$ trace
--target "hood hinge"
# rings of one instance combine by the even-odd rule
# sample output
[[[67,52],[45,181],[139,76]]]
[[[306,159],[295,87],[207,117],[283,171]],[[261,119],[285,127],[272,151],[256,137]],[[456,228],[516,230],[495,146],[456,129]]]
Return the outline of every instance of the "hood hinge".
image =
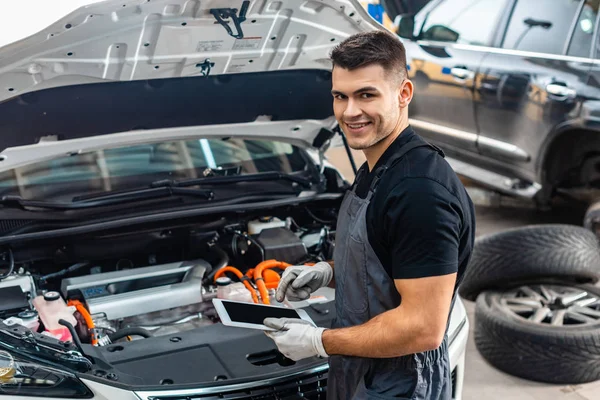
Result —
[[[240,39],[244,37],[241,26],[241,23],[246,20],[246,13],[249,7],[249,0],[243,1],[239,16],[237,15],[238,9],[234,8],[214,8],[209,10],[211,14],[215,17],[216,21],[224,27],[229,35],[235,38]],[[225,20],[231,18],[234,24],[238,34],[233,34],[233,33],[228,21]]]
[[[212,66],[213,68],[215,64],[215,63],[210,61],[210,59],[206,59],[201,63],[196,64],[197,69],[198,68],[202,68],[200,72],[202,76],[208,77],[210,74]]]

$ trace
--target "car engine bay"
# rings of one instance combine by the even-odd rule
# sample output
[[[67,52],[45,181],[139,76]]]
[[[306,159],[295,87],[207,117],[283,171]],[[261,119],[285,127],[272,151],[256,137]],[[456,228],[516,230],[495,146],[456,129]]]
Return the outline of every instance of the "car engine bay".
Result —
[[[298,206],[281,210],[269,210],[270,215],[238,213],[238,218],[222,217],[184,223],[173,222],[172,226],[125,232],[111,232],[70,239],[45,241],[35,245],[12,245],[1,254],[0,274],[0,320],[7,326],[20,326],[64,342],[73,342],[102,347],[117,342],[128,342],[179,333],[220,323],[211,299],[217,298],[268,304],[277,303],[274,294],[282,272],[288,265],[309,264],[333,259],[335,227],[335,207]]]

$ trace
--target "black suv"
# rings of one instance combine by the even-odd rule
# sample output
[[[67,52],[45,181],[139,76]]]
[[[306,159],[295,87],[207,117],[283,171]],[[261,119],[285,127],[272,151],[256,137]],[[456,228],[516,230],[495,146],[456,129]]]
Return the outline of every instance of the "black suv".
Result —
[[[415,86],[415,94],[410,110],[411,124],[422,136],[444,149],[452,166],[460,174],[502,192],[535,200],[539,205],[547,206],[557,194],[590,194],[600,186],[600,60],[598,40],[598,11],[600,0],[433,0],[415,14],[404,14],[397,17],[398,33],[407,49],[409,75]]]

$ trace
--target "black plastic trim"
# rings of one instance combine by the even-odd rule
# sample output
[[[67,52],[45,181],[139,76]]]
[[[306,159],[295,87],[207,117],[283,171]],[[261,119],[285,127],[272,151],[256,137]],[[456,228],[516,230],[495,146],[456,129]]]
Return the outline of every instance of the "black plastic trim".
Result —
[[[183,210],[175,211],[125,218],[119,220],[88,224],[86,225],[53,230],[0,237],[0,245],[8,243],[14,244],[20,242],[51,239],[53,238],[78,235],[105,230],[125,227],[154,222],[158,222],[178,218],[187,218],[217,213],[230,212],[240,212],[241,203],[231,205],[204,207],[199,209]],[[276,207],[297,204],[320,200],[336,200],[343,196],[343,193],[339,194],[320,194],[302,197],[301,198],[295,197],[279,200],[267,201],[261,201],[254,203],[247,203],[243,205],[245,211],[264,209],[270,209]]]

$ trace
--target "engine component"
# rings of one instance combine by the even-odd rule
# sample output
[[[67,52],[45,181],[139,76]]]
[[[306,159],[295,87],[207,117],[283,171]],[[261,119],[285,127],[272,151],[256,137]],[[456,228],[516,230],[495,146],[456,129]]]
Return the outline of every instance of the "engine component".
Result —
[[[60,321],[66,321],[73,326],[77,325],[77,321],[73,315],[74,307],[69,307],[61,297],[59,292],[49,291],[42,296],[38,296],[34,298],[32,303],[39,315],[40,320],[43,322],[45,330],[55,337],[61,340],[73,340],[71,331],[68,327],[60,323]]]
[[[104,335],[98,339],[98,344],[103,345],[109,342],[108,336],[123,329],[131,327],[139,327],[151,332],[153,336],[160,336],[167,335],[214,324],[216,316],[216,312],[212,303],[212,299],[216,296],[216,288],[214,291],[205,293],[203,302],[201,303],[143,314],[130,317],[117,321],[109,321],[103,317],[95,318],[96,328],[104,329]],[[132,337],[132,340],[139,340],[139,337]]]
[[[103,338],[103,342],[109,344],[118,340],[124,338],[128,336],[135,335],[140,336],[145,338],[152,337],[151,333],[144,329],[139,327],[134,327],[132,328],[125,328],[116,332],[112,334],[108,335],[108,339]]]
[[[27,294],[22,291],[21,287],[17,286],[6,287],[0,288],[0,318],[6,318],[15,316],[21,312],[30,309],[30,306]]]
[[[217,260],[211,262],[213,267],[211,272],[205,277],[204,282],[206,284],[212,284],[214,277],[218,271],[226,267],[229,263],[229,257],[226,252],[217,245],[213,243],[208,246],[211,252],[217,255]]]
[[[61,290],[68,299],[81,299],[86,305],[92,317],[102,313],[109,321],[202,302],[202,280],[206,271],[211,269],[211,265],[202,259],[193,261],[173,263],[130,270],[118,271],[66,279],[62,281]]]
[[[68,330],[70,334],[70,338],[76,346],[81,354],[85,355],[81,342],[74,328],[73,324],[72,324],[68,321],[64,319],[59,319],[58,323],[63,326]],[[66,339],[61,339],[64,340]]]
[[[26,310],[28,311],[23,311],[19,313],[16,317],[11,317],[4,320],[4,323],[9,326],[16,325],[20,325],[28,328],[33,331],[37,332],[39,325],[39,320],[38,313],[33,310]]]
[[[20,286],[23,293],[26,293],[33,297],[32,293],[35,293],[35,285],[32,276],[28,275],[20,275],[14,274],[0,280],[0,288],[3,288],[13,286]]]
[[[85,263],[77,263],[73,265],[68,268],[40,277],[40,282],[46,283],[49,280],[58,278],[71,273],[81,268],[88,266],[90,264],[83,262]]]
[[[0,280],[5,278],[13,274],[14,269],[15,265],[13,254],[11,249],[9,247],[8,251],[9,259],[9,263],[8,270],[2,274],[0,276]],[[5,260],[4,256],[2,260]]]
[[[238,301],[248,302],[252,303],[253,299],[250,291],[246,288],[242,282],[233,283],[230,278],[224,276],[216,279],[217,289],[217,297],[221,299],[225,299],[229,300]]]
[[[275,217],[272,218],[266,218],[254,220],[248,222],[248,233],[252,235],[259,234],[262,230],[274,228],[279,227],[286,227],[286,222],[279,219]]]
[[[76,326],[77,333],[80,339],[83,341],[91,343],[93,345],[97,345],[97,333],[95,328],[95,324],[91,316],[83,304],[78,300],[69,300],[68,305],[70,306],[74,306],[77,311],[74,315],[78,322]]]
[[[106,346],[111,344],[116,341],[124,338],[130,336],[140,336],[144,338],[153,337],[152,333],[149,332],[142,328],[136,327],[132,328],[125,328],[114,333],[106,336],[102,337],[98,342],[100,346]]]
[[[267,260],[259,263],[253,271],[254,280],[259,291],[261,299],[264,304],[270,304],[271,300],[274,299],[275,292],[272,288],[270,293],[266,285],[263,273],[267,270],[274,268],[278,268],[283,270],[294,264],[291,264],[275,260]]]
[[[308,255],[307,249],[303,241],[289,229],[282,227],[263,229],[259,234],[251,236],[256,243],[260,248],[260,254],[257,253],[255,248],[251,253],[249,250],[248,255],[257,259],[255,265],[262,261],[271,260],[278,260],[293,264],[299,263],[307,259]]]
[[[332,260],[335,247],[335,231],[330,231],[327,227],[323,227],[319,232],[308,233],[301,236],[302,240],[311,254],[315,255],[321,259],[319,260]]]

